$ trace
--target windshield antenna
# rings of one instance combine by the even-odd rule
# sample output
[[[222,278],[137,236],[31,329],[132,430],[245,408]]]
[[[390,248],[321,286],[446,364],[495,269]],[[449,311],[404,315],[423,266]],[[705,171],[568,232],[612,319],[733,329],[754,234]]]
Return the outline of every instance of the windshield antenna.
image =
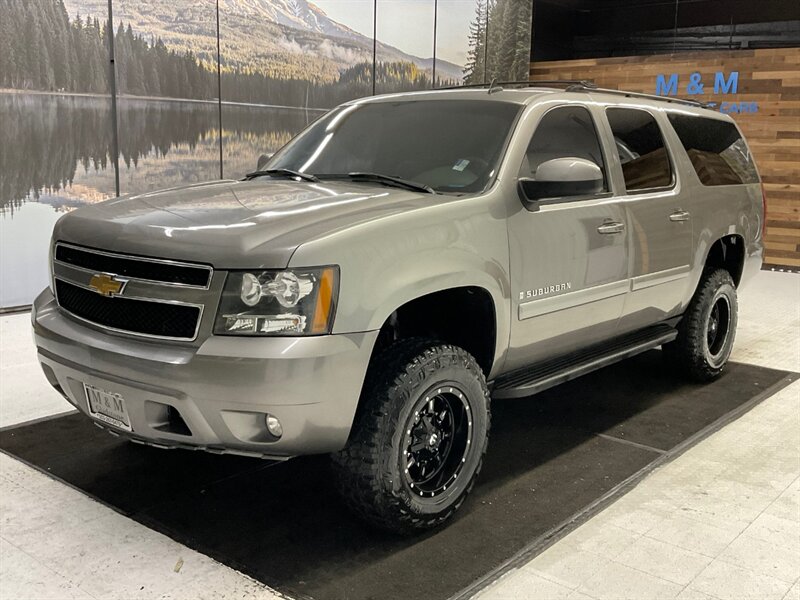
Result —
[[[496,77],[491,80],[488,91],[489,96],[493,93],[498,92],[503,90],[502,86],[496,84],[497,80],[497,78]]]

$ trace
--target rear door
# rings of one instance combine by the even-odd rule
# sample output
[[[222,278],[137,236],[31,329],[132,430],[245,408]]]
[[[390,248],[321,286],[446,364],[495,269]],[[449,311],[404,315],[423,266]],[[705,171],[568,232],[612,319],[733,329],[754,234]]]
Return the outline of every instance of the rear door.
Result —
[[[682,195],[672,156],[665,142],[660,121],[664,115],[641,106],[609,106],[604,110],[611,137],[614,141],[617,156],[611,161],[615,176],[624,189],[624,202],[629,227],[631,291],[626,301],[619,329],[622,333],[653,324],[679,313],[689,282],[692,251],[692,214],[686,198]]]
[[[539,106],[532,110],[542,112],[526,118],[521,134],[530,140],[519,167],[519,177],[536,179],[537,167],[547,160],[564,157],[576,157],[592,161],[604,171],[603,189],[594,195],[541,199],[538,211],[531,212],[521,207],[508,217],[512,292],[512,321],[510,345],[506,365],[509,370],[585,347],[614,335],[628,288],[628,246],[624,207],[612,193],[607,170],[607,161],[598,137],[595,119],[587,107],[577,103]]]

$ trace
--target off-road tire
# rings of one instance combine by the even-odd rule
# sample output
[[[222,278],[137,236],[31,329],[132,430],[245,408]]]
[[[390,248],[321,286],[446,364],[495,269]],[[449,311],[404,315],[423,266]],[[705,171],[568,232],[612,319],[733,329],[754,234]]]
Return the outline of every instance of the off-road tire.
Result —
[[[436,527],[449,519],[462,504],[471,490],[480,471],[487,446],[490,426],[490,397],[483,372],[470,354],[459,347],[430,340],[414,338],[400,341],[391,345],[372,360],[366,378],[359,408],[347,447],[331,457],[337,487],[346,505],[360,517],[373,525],[396,533],[407,534]],[[454,405],[469,417],[469,429],[464,444],[463,458],[452,459],[456,466],[450,486],[430,497],[418,486],[415,490],[407,469],[408,436],[419,423],[419,411],[428,409],[428,399],[438,392],[456,399]],[[451,443],[449,455],[455,456],[456,443]]]
[[[703,382],[711,381],[719,376],[727,363],[731,353],[736,333],[738,306],[736,288],[730,273],[723,269],[706,270],[703,275],[696,291],[678,327],[678,336],[674,341],[663,346],[664,355],[673,366],[681,373],[696,381]],[[723,312],[727,306],[727,313],[717,326],[718,333],[726,335],[724,340],[709,344],[710,335],[709,330],[711,318],[716,305],[718,312]]]

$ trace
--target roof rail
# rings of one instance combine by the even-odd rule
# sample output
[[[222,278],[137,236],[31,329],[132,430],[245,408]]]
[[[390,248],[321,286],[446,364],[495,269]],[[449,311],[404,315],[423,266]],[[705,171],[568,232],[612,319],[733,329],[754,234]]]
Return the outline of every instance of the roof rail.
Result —
[[[532,87],[562,86],[569,88],[574,86],[579,88],[594,89],[596,88],[595,84],[590,81],[584,80],[544,80],[532,81],[528,80],[510,81],[498,81],[494,80],[482,83],[459,85],[435,88],[437,90],[447,90],[464,89],[487,88],[494,92],[499,91],[498,88],[511,87]]]
[[[703,108],[712,108],[711,104],[691,99],[678,98],[630,91],[604,88],[595,87],[590,91],[619,95],[626,97],[647,99]]]
[[[593,82],[589,80],[535,80],[505,81],[499,82],[494,79],[490,82],[444,87],[434,89],[445,90],[487,88],[490,94],[499,91],[507,87],[535,88],[540,87],[564,87],[566,91],[572,91],[599,92],[618,95],[626,97],[647,99],[703,108],[714,108],[711,104],[695,100],[663,96],[658,95],[599,87]]]

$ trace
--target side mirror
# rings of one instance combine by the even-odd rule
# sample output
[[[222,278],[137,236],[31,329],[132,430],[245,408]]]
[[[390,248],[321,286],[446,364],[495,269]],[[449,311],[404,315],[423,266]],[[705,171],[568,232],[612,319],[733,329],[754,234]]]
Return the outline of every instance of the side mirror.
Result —
[[[264,169],[266,165],[272,157],[273,153],[267,154],[261,154],[258,159],[257,164],[256,171],[260,171]]]
[[[538,210],[538,201],[547,198],[554,198],[589,195],[599,193],[603,187],[603,174],[599,166],[590,160],[574,157],[563,157],[549,160],[540,164],[536,170],[534,178],[520,178],[518,185],[520,196],[526,208],[532,211]]]

